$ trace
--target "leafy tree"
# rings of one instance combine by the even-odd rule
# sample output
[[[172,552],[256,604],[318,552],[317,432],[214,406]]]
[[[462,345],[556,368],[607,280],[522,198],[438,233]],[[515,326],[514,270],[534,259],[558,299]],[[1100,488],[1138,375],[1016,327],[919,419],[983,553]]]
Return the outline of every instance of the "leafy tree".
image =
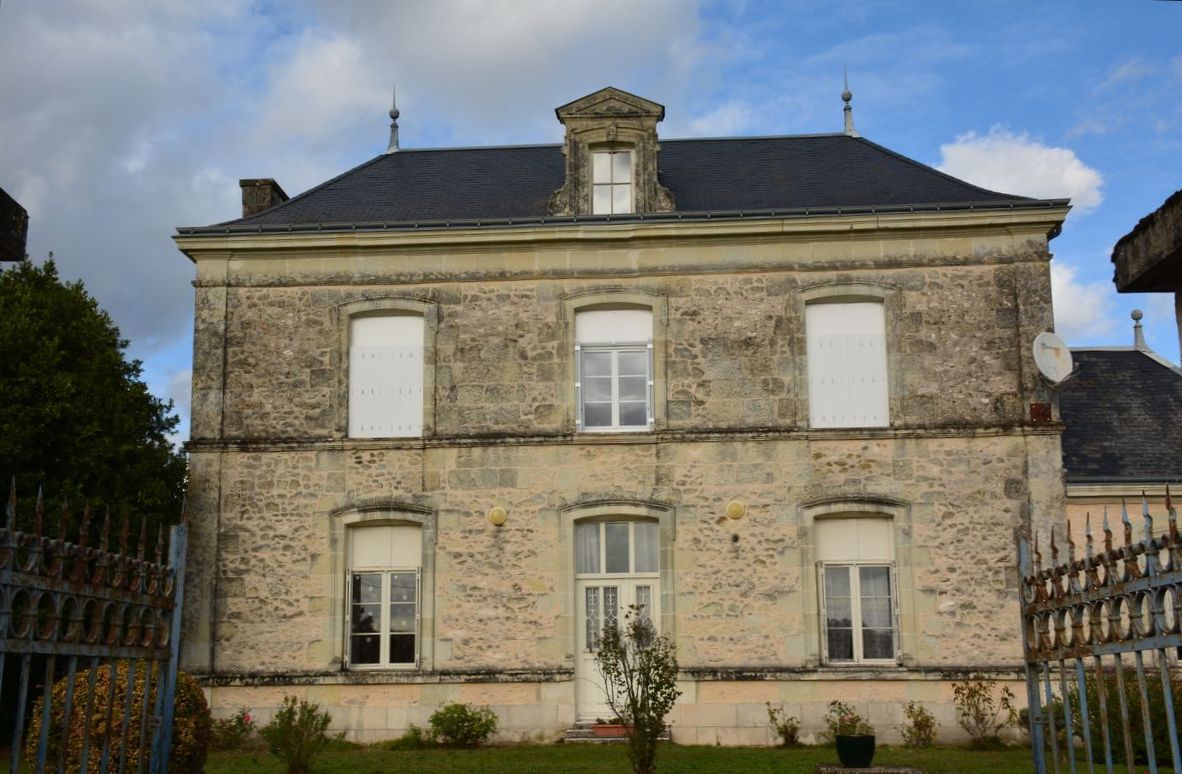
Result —
[[[637,606],[631,605],[626,615],[623,631],[615,625],[605,626],[600,649],[596,654],[596,660],[605,682],[608,706],[622,719],[628,732],[629,756],[634,774],[652,774],[655,770],[655,759],[658,739],[665,729],[665,719],[681,692],[676,686],[678,667],[674,644],[666,637],[657,635],[653,625]]]
[[[156,525],[174,522],[179,515],[185,482],[186,459],[167,440],[179,421],[171,404],[152,396],[142,378],[141,362],[126,359],[126,339],[80,282],[62,283],[51,256],[41,267],[26,259],[0,273],[0,482],[15,477],[21,502],[19,518],[26,527],[38,487],[43,487],[46,500],[46,530],[53,534],[63,500],[70,500],[75,526],[84,500],[93,507],[92,533],[96,531],[106,508],[112,512],[112,545],[116,545],[121,519],[132,520],[132,543],[141,518],[148,519],[149,543],[154,542]]]

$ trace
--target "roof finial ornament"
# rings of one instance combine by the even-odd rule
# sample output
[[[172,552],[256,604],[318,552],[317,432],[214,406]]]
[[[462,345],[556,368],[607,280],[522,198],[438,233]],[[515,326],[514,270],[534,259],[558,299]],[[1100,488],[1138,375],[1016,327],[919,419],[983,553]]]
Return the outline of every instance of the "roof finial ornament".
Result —
[[[1134,309],[1131,314],[1134,324],[1134,344],[1133,346],[1135,350],[1144,350],[1148,349],[1144,335],[1141,320],[1143,317],[1143,312],[1139,309]]]
[[[841,95],[844,105],[844,135],[852,137],[859,137],[854,125],[851,102],[852,98],[852,93],[848,86],[848,72],[843,70],[844,89]]]
[[[400,113],[396,105],[396,86],[392,88],[392,107],[389,113],[391,119],[389,143],[385,153],[389,154],[399,150],[398,124],[397,121]]]

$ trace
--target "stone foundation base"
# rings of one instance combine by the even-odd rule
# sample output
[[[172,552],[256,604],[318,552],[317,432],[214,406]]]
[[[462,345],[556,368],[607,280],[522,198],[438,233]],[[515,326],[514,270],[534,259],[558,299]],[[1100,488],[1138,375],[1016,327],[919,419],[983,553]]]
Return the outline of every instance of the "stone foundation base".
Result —
[[[331,682],[314,678],[293,679],[279,686],[275,677],[260,685],[225,679],[205,680],[205,691],[215,718],[229,717],[245,706],[260,726],[270,721],[286,694],[317,703],[332,715],[330,733],[344,732],[349,741],[368,743],[399,737],[413,725],[426,728],[431,714],[448,701],[490,706],[499,719],[495,742],[556,743],[578,720],[574,683],[571,679],[541,682],[458,682],[342,683],[339,675]],[[770,746],[780,742],[768,722],[768,704],[799,720],[801,744],[816,744],[824,742],[824,716],[832,699],[850,703],[871,723],[880,744],[902,744],[900,729],[906,722],[902,708],[912,699],[924,705],[939,722],[938,738],[941,743],[957,744],[968,741],[956,719],[951,680],[909,674],[881,680],[861,679],[836,680],[826,676],[787,679],[682,681],[679,685],[682,695],[668,718],[673,743],[691,745]],[[1018,695],[1024,695],[1023,682],[1011,679],[1003,681]]]

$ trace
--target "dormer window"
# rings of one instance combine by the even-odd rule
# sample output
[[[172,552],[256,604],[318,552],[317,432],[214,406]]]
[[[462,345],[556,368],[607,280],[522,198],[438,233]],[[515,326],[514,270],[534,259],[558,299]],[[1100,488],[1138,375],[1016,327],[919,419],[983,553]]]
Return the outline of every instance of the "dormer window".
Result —
[[[627,150],[619,151],[597,151],[592,153],[592,214],[617,214],[634,212],[632,194],[632,152]]]
[[[547,207],[548,214],[557,216],[616,215],[675,211],[673,194],[658,181],[658,143],[656,126],[665,114],[661,105],[617,89],[608,87],[558,108],[555,113],[567,129],[563,150],[565,160],[565,181],[552,195]]]

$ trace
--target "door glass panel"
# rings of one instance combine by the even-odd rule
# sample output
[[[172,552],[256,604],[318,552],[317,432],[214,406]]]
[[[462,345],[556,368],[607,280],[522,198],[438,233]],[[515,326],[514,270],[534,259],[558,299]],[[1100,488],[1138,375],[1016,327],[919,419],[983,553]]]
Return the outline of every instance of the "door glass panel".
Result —
[[[606,562],[605,573],[629,573],[629,524],[625,522],[604,523],[605,535],[605,544]]]
[[[861,597],[865,599],[874,597],[890,599],[890,581],[889,568],[884,566],[865,566],[859,568]]]
[[[575,528],[576,548],[576,573],[601,573],[599,547],[599,523],[578,523]]]
[[[619,591],[618,587],[610,586],[605,586],[603,589],[604,612],[603,623],[603,629],[613,628],[618,625],[619,615]]]
[[[601,629],[600,618],[600,587],[586,587],[585,592],[585,646],[587,650],[593,652],[598,650]]]
[[[651,593],[652,591],[651,586],[645,585],[635,587],[635,591],[636,605],[639,609],[639,616],[640,620],[651,623]]]
[[[611,185],[595,185],[593,188],[593,214],[611,214]]]
[[[415,630],[416,606],[412,603],[410,604],[395,604],[391,605],[390,616],[389,631],[394,632],[412,632]]]
[[[659,528],[656,523],[648,522],[638,522],[634,524],[635,538],[635,572],[657,572],[659,568],[658,563],[658,550]]]

